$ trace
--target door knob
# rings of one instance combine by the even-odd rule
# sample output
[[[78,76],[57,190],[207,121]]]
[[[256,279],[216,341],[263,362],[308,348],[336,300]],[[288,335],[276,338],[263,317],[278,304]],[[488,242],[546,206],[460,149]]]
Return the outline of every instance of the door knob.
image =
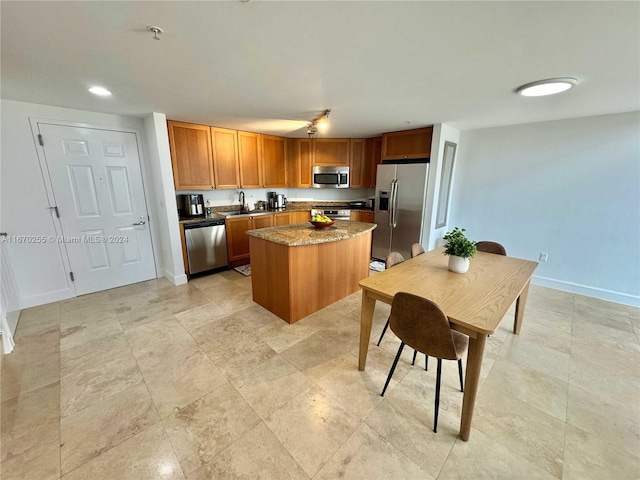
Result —
[[[135,226],[139,226],[147,224],[145,223],[147,222],[141,219],[139,222],[136,222],[131,225]]]

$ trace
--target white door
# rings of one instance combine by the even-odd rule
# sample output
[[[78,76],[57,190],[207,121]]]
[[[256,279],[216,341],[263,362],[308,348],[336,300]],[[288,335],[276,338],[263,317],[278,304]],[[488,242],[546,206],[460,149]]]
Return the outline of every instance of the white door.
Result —
[[[38,131],[41,137],[63,235],[58,241],[63,241],[68,255],[77,294],[85,294],[155,278],[156,274],[141,171],[136,133],[38,123]]]

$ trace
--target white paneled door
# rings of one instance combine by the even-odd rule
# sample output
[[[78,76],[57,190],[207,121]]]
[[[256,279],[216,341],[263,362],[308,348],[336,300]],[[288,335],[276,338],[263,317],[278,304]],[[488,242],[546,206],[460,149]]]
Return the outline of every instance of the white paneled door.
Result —
[[[54,200],[63,234],[55,241],[63,242],[68,255],[77,295],[85,294],[155,278],[156,274],[137,141],[136,133],[39,123],[38,128],[53,189]]]

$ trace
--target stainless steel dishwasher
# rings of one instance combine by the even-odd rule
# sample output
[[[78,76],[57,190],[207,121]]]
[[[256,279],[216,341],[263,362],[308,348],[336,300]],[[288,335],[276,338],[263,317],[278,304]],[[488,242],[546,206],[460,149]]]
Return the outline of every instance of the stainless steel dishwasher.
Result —
[[[189,270],[190,275],[227,266],[228,264],[225,220],[203,220],[203,221],[187,223],[184,224]]]

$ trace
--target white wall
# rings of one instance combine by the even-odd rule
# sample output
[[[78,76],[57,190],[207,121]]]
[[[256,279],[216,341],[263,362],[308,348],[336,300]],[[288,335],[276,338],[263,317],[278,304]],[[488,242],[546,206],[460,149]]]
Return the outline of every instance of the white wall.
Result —
[[[151,113],[144,118],[145,135],[149,154],[150,175],[153,192],[150,196],[149,206],[156,221],[153,226],[156,230],[160,245],[157,249],[159,260],[159,271],[175,285],[184,284],[187,280],[184,270],[181,241],[179,231],[178,216],[174,190],[174,185],[166,119],[166,115],[159,113]]]
[[[143,129],[143,119],[82,111],[7,100],[1,100],[1,184],[3,228],[11,235],[56,235],[53,217],[48,207],[54,204],[49,202],[38,160],[36,147],[29,122],[29,117],[138,130],[140,134]],[[57,244],[36,244],[8,245],[8,252],[14,271],[22,308],[51,302],[75,296],[75,292],[69,282],[65,268],[65,261]],[[142,156],[144,162],[148,156],[145,152]],[[147,172],[149,167],[143,165]],[[141,143],[144,147],[144,138]]]
[[[548,263],[540,263],[535,273],[534,283],[623,303],[640,306],[640,114],[636,112],[461,132],[460,136],[450,226],[466,227],[469,237],[475,240],[494,240],[503,244],[510,256],[536,260],[541,252],[549,253]]]
[[[441,181],[444,158],[444,146],[447,141],[458,145],[459,141],[460,131],[445,124],[436,124],[433,128],[427,191],[424,208],[423,228],[421,242],[426,250],[431,250],[440,245],[441,238],[447,230],[448,226],[451,222],[451,209],[449,209],[449,216],[447,224],[440,228],[435,228],[437,216],[439,192],[442,186]],[[451,191],[455,189],[455,173],[457,166],[457,159],[454,159],[454,165],[452,174]],[[451,203],[452,195],[450,193],[449,202]]]

